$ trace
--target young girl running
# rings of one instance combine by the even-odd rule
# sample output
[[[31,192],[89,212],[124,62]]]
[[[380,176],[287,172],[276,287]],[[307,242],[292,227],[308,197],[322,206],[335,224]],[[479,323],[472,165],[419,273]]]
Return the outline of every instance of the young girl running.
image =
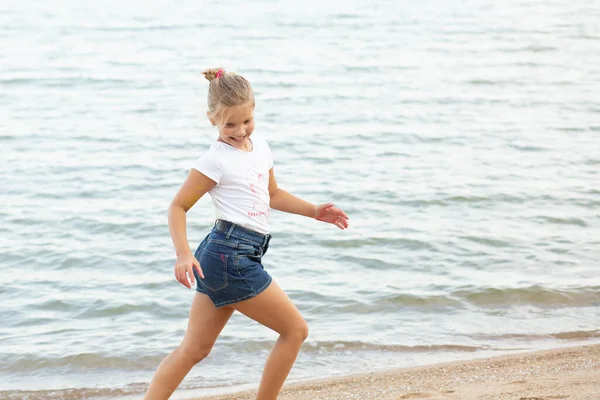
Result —
[[[280,334],[266,362],[257,395],[258,400],[275,400],[308,334],[307,324],[293,303],[263,267],[261,259],[267,250],[271,239],[268,219],[271,208],[316,219],[344,229],[348,227],[348,216],[330,203],[315,206],[279,188],[274,175],[271,151],[266,141],[253,133],[255,127],[253,113],[255,104],[253,91],[248,81],[240,75],[219,69],[209,69],[203,72],[209,83],[207,115],[212,125],[218,127],[218,139],[194,164],[187,178],[170,205],[168,216],[170,232],[177,256],[174,271],[176,279],[187,288],[196,285],[196,293],[191,306],[187,331],[181,344],[161,362],[148,388],[145,399],[168,399],[194,365],[207,357],[217,338],[234,311],[236,310]],[[215,226],[198,247],[195,254],[191,254],[186,233],[186,213],[207,192],[211,197],[217,213]]]

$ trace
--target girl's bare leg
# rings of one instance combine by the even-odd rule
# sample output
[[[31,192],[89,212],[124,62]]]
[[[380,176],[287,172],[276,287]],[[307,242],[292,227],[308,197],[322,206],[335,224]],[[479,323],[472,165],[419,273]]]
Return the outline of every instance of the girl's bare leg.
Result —
[[[235,310],[229,307],[216,308],[208,296],[200,293],[196,293],[190,311],[190,315],[187,330],[181,345],[177,348],[163,360],[156,371],[144,398],[146,400],[158,400],[168,399],[194,365],[198,363],[208,355],[218,336]]]
[[[238,311],[280,334],[280,335],[269,356],[265,365],[256,400],[275,400],[279,393],[294,363],[302,344],[308,335],[308,327],[305,321],[295,306],[274,280],[267,289],[255,297],[232,305]]]

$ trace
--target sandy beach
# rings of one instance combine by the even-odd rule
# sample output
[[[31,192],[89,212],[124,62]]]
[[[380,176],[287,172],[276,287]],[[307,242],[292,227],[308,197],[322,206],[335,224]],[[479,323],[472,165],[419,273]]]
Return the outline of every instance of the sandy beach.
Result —
[[[600,345],[588,345],[472,360],[468,361],[447,363],[375,373],[350,376],[342,378],[286,385],[280,397],[281,400],[333,400],[356,399],[399,400],[403,399],[496,400],[554,400],[558,399],[579,400],[600,400]],[[253,392],[242,392],[234,394],[212,397],[203,397],[197,400],[254,400]]]

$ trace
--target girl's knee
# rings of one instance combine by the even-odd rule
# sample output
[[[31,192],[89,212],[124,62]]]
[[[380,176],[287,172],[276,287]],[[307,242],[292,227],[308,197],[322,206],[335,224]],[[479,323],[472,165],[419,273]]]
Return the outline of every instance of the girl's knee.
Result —
[[[307,323],[303,320],[296,324],[282,335],[285,339],[293,340],[300,343],[304,342],[307,338],[309,333],[309,329]]]
[[[303,342],[308,338],[309,332],[309,328],[306,322],[304,320],[303,323],[300,328],[300,336]]]
[[[180,353],[185,357],[192,361],[195,365],[207,357],[210,353],[212,349],[212,345],[202,344],[198,344],[190,345],[182,344],[179,348]]]

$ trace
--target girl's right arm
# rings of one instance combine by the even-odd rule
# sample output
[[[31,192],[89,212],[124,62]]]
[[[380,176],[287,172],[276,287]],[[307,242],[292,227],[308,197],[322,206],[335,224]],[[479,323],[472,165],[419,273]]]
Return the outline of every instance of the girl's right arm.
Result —
[[[186,232],[186,213],[202,196],[213,188],[217,184],[212,180],[193,168],[189,174],[186,180],[172,201],[168,211],[168,221],[170,234],[176,251],[177,259],[175,266],[175,275],[178,281],[188,288],[192,288],[186,276],[186,272],[189,277],[192,285],[195,284],[193,270],[196,267],[200,276],[204,277],[200,266],[190,250]]]

